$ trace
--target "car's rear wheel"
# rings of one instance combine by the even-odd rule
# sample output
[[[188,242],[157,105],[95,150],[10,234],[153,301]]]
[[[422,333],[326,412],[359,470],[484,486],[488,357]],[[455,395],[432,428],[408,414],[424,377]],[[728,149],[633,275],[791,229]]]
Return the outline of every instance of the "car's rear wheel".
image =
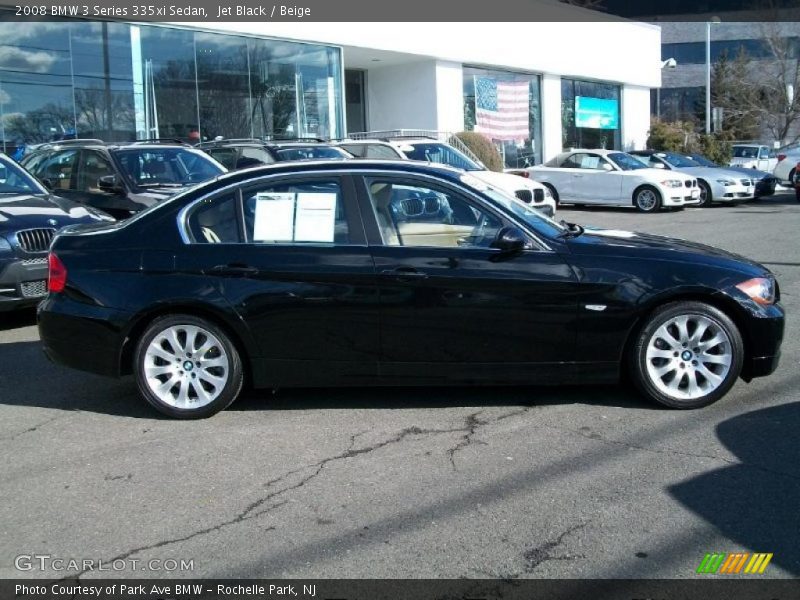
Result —
[[[240,392],[243,384],[243,370],[238,351],[225,331],[210,321],[190,315],[170,315],[156,318],[144,332],[137,345],[134,360],[134,373],[140,392],[151,405],[161,412],[172,417],[187,419],[208,417],[224,409],[234,401]]]
[[[642,186],[635,191],[634,196],[634,204],[640,212],[649,213],[656,212],[661,208],[662,202],[661,195],[657,189],[651,186]]]
[[[701,302],[681,301],[668,304],[656,310],[649,318],[633,344],[629,358],[631,379],[641,392],[654,401],[673,408],[688,409],[709,405],[724,396],[734,384],[741,371],[744,351],[741,335],[733,321],[719,309]]]

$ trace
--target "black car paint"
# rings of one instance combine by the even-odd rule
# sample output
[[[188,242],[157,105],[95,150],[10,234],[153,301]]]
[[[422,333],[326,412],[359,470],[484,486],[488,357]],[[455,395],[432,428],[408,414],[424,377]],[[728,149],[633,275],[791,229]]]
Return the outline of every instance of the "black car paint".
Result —
[[[616,381],[631,336],[654,307],[675,299],[700,299],[724,309],[741,329],[745,342],[744,379],[769,374],[777,367],[785,317],[780,305],[758,306],[733,286],[754,276],[772,276],[765,267],[713,248],[655,236],[589,230],[577,237],[552,235],[552,229],[526,226],[489,197],[461,185],[458,171],[436,166],[395,161],[365,161],[357,163],[286,163],[224,175],[127,222],[81,233],[81,227],[58,236],[52,248],[69,270],[65,292],[50,295],[39,308],[39,326],[46,353],[56,362],[114,377],[130,373],[133,347],[144,328],[157,315],[186,311],[213,320],[228,330],[242,354],[255,387],[337,384],[562,383]],[[256,179],[315,172],[334,173],[345,182],[345,202],[359,209],[348,211],[352,245],[269,246],[240,244],[185,244],[176,224],[181,208],[201,197]],[[460,189],[502,216],[509,225],[525,229],[535,249],[511,256],[490,248],[410,248],[381,246],[375,216],[365,200],[362,173],[411,178],[427,177]],[[605,305],[601,313],[587,309],[587,305]]]

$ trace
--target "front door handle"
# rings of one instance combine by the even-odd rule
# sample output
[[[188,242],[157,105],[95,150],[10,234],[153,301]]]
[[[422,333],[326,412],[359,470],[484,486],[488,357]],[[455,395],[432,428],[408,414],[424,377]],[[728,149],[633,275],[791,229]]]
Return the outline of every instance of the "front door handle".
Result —
[[[395,278],[400,281],[404,281],[416,279],[424,279],[428,278],[428,274],[420,271],[412,267],[399,267],[394,269],[388,269],[381,271],[381,274],[385,276],[390,276]]]
[[[240,276],[249,276],[258,274],[259,270],[258,268],[242,264],[227,264],[225,265],[216,265],[210,269],[210,273],[217,275]]]

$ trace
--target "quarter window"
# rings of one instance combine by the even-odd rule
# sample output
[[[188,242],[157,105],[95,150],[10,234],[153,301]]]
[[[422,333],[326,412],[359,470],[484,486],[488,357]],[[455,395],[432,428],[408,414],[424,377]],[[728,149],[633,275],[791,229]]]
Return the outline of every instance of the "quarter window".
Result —
[[[341,187],[338,180],[321,180],[282,184],[252,188],[244,191],[244,218],[246,238],[248,242],[268,244],[328,244],[345,245],[351,242]]]
[[[195,243],[239,243],[241,239],[238,223],[237,212],[238,204],[236,195],[230,194],[223,196],[202,201],[192,212],[188,221],[189,228]]]
[[[422,185],[396,183],[388,180],[370,179],[367,183],[370,197],[384,244],[390,246],[469,248],[488,248],[495,239],[502,224],[497,217],[474,206],[461,197],[449,191],[435,190]]]

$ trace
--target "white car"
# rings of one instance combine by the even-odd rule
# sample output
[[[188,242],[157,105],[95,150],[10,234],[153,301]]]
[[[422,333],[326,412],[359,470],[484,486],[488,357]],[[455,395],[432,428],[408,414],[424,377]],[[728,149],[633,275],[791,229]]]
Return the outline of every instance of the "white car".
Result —
[[[434,139],[424,138],[389,138],[385,140],[367,139],[341,141],[335,144],[359,158],[398,158],[444,164],[467,171],[477,179],[530,205],[549,217],[555,216],[556,204],[550,190],[539,182],[507,173],[489,171],[481,164],[477,163],[449,144]]]
[[[777,166],[778,160],[775,150],[766,145],[750,144],[737,144],[732,146],[733,155],[730,161],[729,165],[733,167],[742,167],[771,172]]]
[[[575,149],[558,155],[546,163],[528,169],[537,180],[550,187],[557,202],[591,205],[633,206],[643,212],[655,212],[664,207],[681,207],[700,204],[700,191],[696,178],[681,173],[650,168],[631,155],[620,151],[591,149]]]
[[[790,149],[779,151],[777,155],[778,161],[773,171],[773,175],[778,179],[780,183],[787,185],[792,185],[792,181],[794,173],[800,160],[800,148],[795,147]]]

